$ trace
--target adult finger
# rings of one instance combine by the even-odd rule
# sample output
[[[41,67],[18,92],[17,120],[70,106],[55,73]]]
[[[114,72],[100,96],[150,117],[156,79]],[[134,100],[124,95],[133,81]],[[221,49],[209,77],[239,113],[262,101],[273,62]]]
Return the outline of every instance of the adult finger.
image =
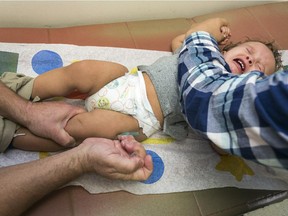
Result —
[[[144,161],[144,166],[140,158],[135,157],[130,159],[128,159],[130,165],[127,165],[127,163],[123,162],[117,165],[119,166],[117,172],[112,175],[113,178],[125,180],[133,180],[140,181],[148,179],[150,175],[151,175],[153,170],[152,159],[150,155],[147,155],[147,156]]]

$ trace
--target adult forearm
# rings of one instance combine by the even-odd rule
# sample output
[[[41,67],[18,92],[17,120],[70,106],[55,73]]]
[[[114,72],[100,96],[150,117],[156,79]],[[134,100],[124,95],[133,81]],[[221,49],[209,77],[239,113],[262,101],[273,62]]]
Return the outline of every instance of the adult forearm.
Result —
[[[9,215],[19,215],[37,201],[47,194],[81,175],[82,173],[82,169],[77,157],[77,148],[44,159],[24,164],[3,168],[0,169],[0,194],[1,192],[0,201],[0,215],[4,216]]]
[[[153,165],[151,156],[146,155],[145,150],[141,144],[135,141],[133,137],[121,137],[121,142],[117,140],[112,140],[100,138],[89,138],[85,140],[79,146],[64,152],[44,159],[5,168],[0,168],[0,216],[18,216],[34,203],[50,192],[66,184],[70,181],[85,173],[93,172],[108,178],[127,180],[146,180],[151,174],[153,170]]]
[[[13,121],[17,122],[21,124],[24,124],[26,116],[27,116],[27,112],[29,112],[29,104],[30,102],[19,96],[0,81],[0,93],[1,91],[0,100],[0,105],[1,103],[0,110],[0,115]]]

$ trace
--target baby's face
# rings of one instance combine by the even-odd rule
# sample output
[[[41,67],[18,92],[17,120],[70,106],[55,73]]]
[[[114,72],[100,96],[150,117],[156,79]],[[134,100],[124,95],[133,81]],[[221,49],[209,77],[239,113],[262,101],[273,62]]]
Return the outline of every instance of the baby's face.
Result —
[[[265,75],[269,75],[275,72],[276,62],[273,54],[271,50],[264,44],[260,42],[245,42],[223,53],[225,59],[229,66],[233,74],[241,74],[250,72],[254,70],[260,71],[265,73]]]

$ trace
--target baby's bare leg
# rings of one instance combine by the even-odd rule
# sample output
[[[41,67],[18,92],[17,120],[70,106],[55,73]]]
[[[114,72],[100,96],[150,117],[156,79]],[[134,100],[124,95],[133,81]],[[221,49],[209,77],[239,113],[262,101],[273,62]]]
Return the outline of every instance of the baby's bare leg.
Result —
[[[141,127],[139,129],[138,121],[131,116],[117,112],[108,110],[97,109],[90,112],[82,113],[77,115],[70,120],[69,120],[65,129],[69,134],[75,138],[78,143],[80,143],[85,139],[89,137],[100,137],[112,139],[117,139],[117,135],[126,132],[138,132],[140,136],[136,136],[135,139],[140,142],[148,138],[143,134]],[[29,151],[57,151],[62,150],[69,147],[61,146],[51,140],[39,137],[31,133],[28,129],[24,128],[20,128],[17,132],[17,134],[26,134],[15,137],[12,141],[13,147],[24,150]]]
[[[86,93],[90,95],[96,92],[109,82],[125,74],[129,70],[122,65],[116,63],[103,61],[89,60],[85,60],[83,61],[77,62],[65,67],[60,68],[49,71],[35,78],[32,95],[32,98],[38,96],[42,99],[45,99],[57,96],[66,96],[75,90],[77,90],[82,93]]]
[[[96,109],[90,112],[80,114],[76,116],[69,120],[65,129],[72,136],[77,140],[82,140],[88,137],[100,137],[112,139],[116,139],[119,134],[126,132],[138,132],[140,135],[134,138],[138,141],[144,141],[147,137],[142,133],[142,129],[139,126],[137,120],[131,116],[117,112],[109,110]]]
[[[62,150],[66,148],[66,147],[59,145],[53,141],[51,140],[39,137],[31,133],[28,129],[24,128],[21,128],[17,130],[17,134],[20,134],[19,136],[16,136],[12,141],[12,146],[18,149],[29,151],[49,151],[49,152]],[[26,135],[21,135],[21,134],[24,134]]]

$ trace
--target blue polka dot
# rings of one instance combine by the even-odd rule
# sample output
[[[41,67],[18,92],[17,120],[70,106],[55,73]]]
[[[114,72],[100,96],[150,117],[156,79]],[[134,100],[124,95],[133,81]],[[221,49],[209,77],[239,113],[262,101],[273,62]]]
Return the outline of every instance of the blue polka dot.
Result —
[[[60,55],[55,52],[48,50],[41,50],[34,55],[32,59],[32,67],[34,71],[38,74],[41,74],[48,71],[56,68],[63,67],[63,62]]]
[[[146,150],[146,153],[152,156],[153,165],[154,167],[153,171],[151,175],[147,180],[143,181],[141,181],[145,184],[152,184],[158,181],[162,176],[164,172],[164,165],[163,161],[160,156],[153,151],[149,150]]]

